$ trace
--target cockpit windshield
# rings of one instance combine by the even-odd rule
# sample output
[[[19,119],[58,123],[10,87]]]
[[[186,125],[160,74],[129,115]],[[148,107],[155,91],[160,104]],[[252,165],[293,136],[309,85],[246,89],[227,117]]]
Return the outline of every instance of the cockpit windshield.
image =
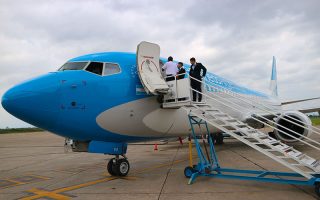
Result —
[[[89,63],[87,62],[68,62],[64,64],[58,71],[71,70],[83,70],[86,66]]]

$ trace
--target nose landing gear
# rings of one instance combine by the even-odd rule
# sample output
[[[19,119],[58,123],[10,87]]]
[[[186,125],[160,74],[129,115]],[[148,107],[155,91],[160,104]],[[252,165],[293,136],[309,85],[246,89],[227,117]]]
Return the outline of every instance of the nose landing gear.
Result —
[[[123,154],[123,158],[119,158],[118,154],[116,157],[109,160],[107,167],[108,172],[113,176],[126,176],[128,173],[130,169],[130,166],[128,161],[126,157]]]

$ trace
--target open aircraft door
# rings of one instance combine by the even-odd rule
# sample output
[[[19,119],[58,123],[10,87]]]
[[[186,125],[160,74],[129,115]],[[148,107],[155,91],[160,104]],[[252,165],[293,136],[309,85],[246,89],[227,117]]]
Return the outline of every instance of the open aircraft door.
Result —
[[[160,50],[160,46],[159,45],[142,41],[137,47],[137,70],[141,81],[143,85],[146,92],[154,94],[154,95],[165,94],[168,92],[169,88],[161,73],[161,69],[159,65]]]

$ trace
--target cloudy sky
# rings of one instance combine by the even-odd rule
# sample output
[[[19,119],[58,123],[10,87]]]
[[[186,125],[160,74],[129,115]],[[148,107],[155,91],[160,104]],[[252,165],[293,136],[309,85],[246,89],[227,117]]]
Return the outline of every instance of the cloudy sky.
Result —
[[[279,95],[282,100],[288,100],[320,96],[320,0],[263,0],[259,1],[253,0],[188,0],[179,1],[103,0],[70,0],[66,1],[52,0],[24,1],[0,0],[0,97],[9,88],[22,81],[56,69],[64,63],[67,59],[88,53],[110,51],[125,51],[134,52],[138,43],[143,40],[158,43],[161,47],[161,55],[165,57],[172,55],[176,60],[187,62],[192,55],[212,72],[243,85],[261,91],[268,92],[271,69],[272,56],[276,56],[277,62]],[[0,111],[0,128],[7,127],[19,127],[28,125],[11,116],[1,106]],[[320,105],[320,101],[314,101],[313,105]]]

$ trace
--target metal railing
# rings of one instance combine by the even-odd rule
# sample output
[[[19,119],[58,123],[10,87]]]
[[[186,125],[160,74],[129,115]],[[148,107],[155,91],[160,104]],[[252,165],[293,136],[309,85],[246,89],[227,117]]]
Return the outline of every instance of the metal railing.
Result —
[[[315,130],[320,130],[320,129],[312,126],[311,125],[312,129],[309,128],[309,124],[304,123],[303,121],[298,121],[301,123],[305,125],[305,126],[302,125],[296,122],[298,120],[290,116],[285,116],[293,120],[290,120],[284,117],[278,115],[278,113],[270,111],[270,110],[274,110],[273,108],[264,104],[260,101],[261,102],[256,101],[252,101],[251,98],[248,102],[248,97],[243,96],[239,97],[240,96],[239,94],[227,89],[222,87],[222,86],[215,84],[217,86],[210,85],[202,81],[204,84],[210,87],[216,88],[220,88],[218,90],[222,91],[228,90],[228,94],[227,92],[226,94],[241,101],[246,103],[255,108],[257,108],[273,116],[278,117],[280,118],[278,119],[282,119],[295,125],[308,130],[319,135],[320,135],[320,132],[319,132]]]
[[[312,132],[313,133],[320,135],[320,129],[316,127],[312,126],[309,129],[309,125],[304,122],[299,120],[301,124],[297,123],[297,119],[294,118],[288,115],[284,117],[275,112],[270,111],[275,110],[273,106],[263,104],[261,101],[255,101],[258,99],[253,96],[249,97],[243,95],[243,96],[228,89],[212,82],[211,83],[215,85],[213,85],[209,84],[204,81],[201,81],[190,76],[189,77],[190,81],[192,79],[199,82],[204,85],[208,87],[213,88],[218,91],[220,91],[227,95],[232,97],[245,103],[251,107],[262,111],[278,118],[284,120],[302,128],[306,129]],[[271,122],[279,126],[280,125],[273,121]],[[180,75],[185,75],[188,73],[184,73]],[[179,75],[177,75],[171,77],[175,77]],[[294,132],[300,135],[302,135],[296,132]],[[199,93],[196,89],[195,91]],[[210,90],[208,91],[210,94]],[[317,131],[315,130],[319,130],[319,132]],[[233,103],[234,105],[234,102],[230,102]],[[287,130],[286,126],[285,129]],[[243,109],[243,107],[240,108]],[[288,130],[291,131],[291,129]],[[167,76],[170,77],[172,76]],[[241,113],[243,112],[242,110]]]
[[[320,145],[320,143],[305,136],[295,131],[281,125],[259,114],[255,114],[254,116],[251,116],[251,120],[252,119],[272,128],[273,128],[279,132],[280,132],[287,136],[303,143],[315,149],[320,151],[320,148],[316,146],[301,139],[302,138],[303,138],[318,145]],[[217,99],[203,92],[200,92],[190,87],[190,91],[194,91],[198,93],[200,93],[204,96],[223,105],[236,111],[241,113],[243,112],[242,107],[235,103],[229,100],[218,95],[214,95],[217,97],[223,100],[223,101]],[[188,78],[193,79],[207,86],[212,87],[228,95],[232,96],[232,97],[247,103],[252,106],[255,106],[255,108],[258,108],[263,111],[274,115],[275,116],[279,117],[278,115],[265,109],[261,109],[261,106],[258,107],[250,102],[247,101],[242,98],[233,96],[233,95],[238,94],[225,88],[222,89],[212,85],[210,85],[204,81],[201,81],[192,77]],[[277,127],[280,127],[293,133],[296,135],[299,135],[299,138],[280,129]],[[310,125],[304,123],[305,126],[301,126],[306,129],[310,130],[307,126],[309,126]],[[271,123],[276,125],[277,126],[273,126],[267,123],[266,122],[271,122]],[[229,102],[230,104],[234,104],[235,106],[234,106],[229,105],[224,102]],[[293,123],[296,123],[291,120],[286,120]],[[240,110],[239,109],[235,107],[236,105],[238,107],[242,108]],[[262,121],[261,119],[263,119],[267,121]],[[314,132],[316,131],[312,130],[310,131]],[[316,132],[318,134],[320,134],[320,133]],[[260,119],[257,118],[258,116]]]

